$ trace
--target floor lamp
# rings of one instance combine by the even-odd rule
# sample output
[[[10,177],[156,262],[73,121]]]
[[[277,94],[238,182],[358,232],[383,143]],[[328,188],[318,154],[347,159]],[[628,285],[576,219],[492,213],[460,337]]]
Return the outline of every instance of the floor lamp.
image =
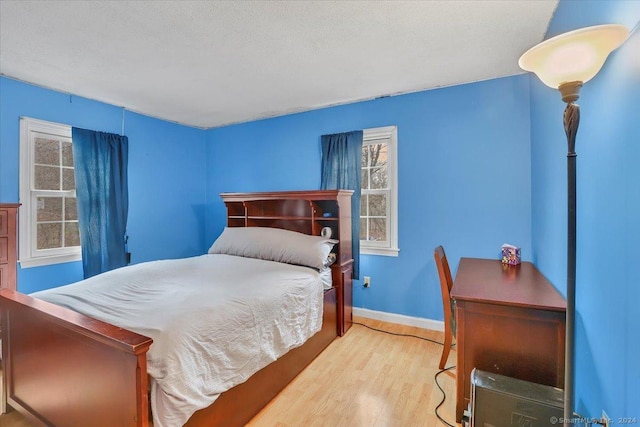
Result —
[[[564,126],[568,144],[567,164],[568,170],[568,232],[567,255],[567,296],[564,393],[564,422],[568,424],[573,417],[574,393],[574,346],[576,251],[576,163],[575,140],[580,119],[579,107],[575,102],[579,97],[579,91],[582,85],[594,77],[600,70],[609,54],[623,43],[630,32],[624,25],[600,25],[576,30],[562,34],[542,42],[524,53],[519,60],[519,66],[524,70],[534,72],[544,84],[560,91],[563,101],[567,103],[564,113]]]

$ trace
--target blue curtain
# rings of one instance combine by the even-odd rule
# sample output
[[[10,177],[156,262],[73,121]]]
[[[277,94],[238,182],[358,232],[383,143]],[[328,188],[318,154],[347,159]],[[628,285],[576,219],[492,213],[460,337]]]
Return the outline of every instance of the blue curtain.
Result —
[[[125,240],[128,211],[128,182],[127,175],[128,153],[128,137],[119,135],[82,129],[73,127],[72,132],[72,142],[74,161],[78,215],[84,275],[85,278],[126,265],[126,249]]]
[[[361,170],[363,135],[363,131],[353,131],[351,132],[321,136],[322,157],[321,176],[321,189],[346,189],[354,191],[351,202],[352,228],[352,253],[354,261],[353,271],[354,279],[359,279],[360,243],[360,208],[361,186]]]

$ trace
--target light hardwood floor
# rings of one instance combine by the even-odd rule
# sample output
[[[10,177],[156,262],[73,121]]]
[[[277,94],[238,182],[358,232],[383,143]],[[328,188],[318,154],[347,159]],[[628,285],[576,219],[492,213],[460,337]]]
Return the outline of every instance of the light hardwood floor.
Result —
[[[434,410],[443,397],[434,381],[442,346],[416,338],[395,336],[375,331],[356,324],[345,336],[336,340],[283,391],[249,423],[249,427],[296,427],[300,426],[337,427],[401,427],[444,426],[436,417]],[[356,322],[392,332],[422,336],[442,342],[443,333],[356,317]],[[446,400],[438,412],[444,419],[453,424],[455,404],[455,369],[439,375],[438,380],[446,393]],[[0,415],[0,424],[4,427],[33,427],[14,411],[5,415]],[[449,366],[455,363],[455,347],[449,357]]]

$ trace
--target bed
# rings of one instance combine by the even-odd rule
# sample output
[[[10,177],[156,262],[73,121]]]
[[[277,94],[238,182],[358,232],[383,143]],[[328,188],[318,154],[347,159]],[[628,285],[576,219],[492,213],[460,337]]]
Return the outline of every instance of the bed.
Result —
[[[150,424],[149,385],[147,360],[153,340],[147,336],[18,292],[2,289],[0,293],[0,307],[2,311],[3,413],[8,404],[36,423],[61,426],[93,425],[116,426],[146,426]],[[334,247],[335,261],[331,266],[332,287],[320,292],[323,307],[321,329],[309,339],[250,376],[247,380],[223,392],[211,405],[198,410],[187,421],[186,426],[244,425],[338,336],[344,334],[349,327],[351,316],[351,260],[350,192],[342,190],[308,191],[259,193],[225,193],[221,195],[227,209],[227,228],[233,230],[238,227],[261,227],[289,230],[314,236],[330,234],[340,242]]]

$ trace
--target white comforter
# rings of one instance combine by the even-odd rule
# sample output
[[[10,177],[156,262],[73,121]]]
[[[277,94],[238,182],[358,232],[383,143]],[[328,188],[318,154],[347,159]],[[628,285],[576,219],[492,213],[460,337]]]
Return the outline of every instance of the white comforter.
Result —
[[[147,355],[149,373],[152,377],[151,403],[155,427],[182,426],[196,410],[209,406],[221,393],[238,384],[291,349],[301,345],[321,328],[323,291],[318,273],[310,268],[226,255],[205,255],[186,259],[157,261],[135,265],[108,272],[77,283],[36,293],[33,296],[150,337],[154,340]]]

